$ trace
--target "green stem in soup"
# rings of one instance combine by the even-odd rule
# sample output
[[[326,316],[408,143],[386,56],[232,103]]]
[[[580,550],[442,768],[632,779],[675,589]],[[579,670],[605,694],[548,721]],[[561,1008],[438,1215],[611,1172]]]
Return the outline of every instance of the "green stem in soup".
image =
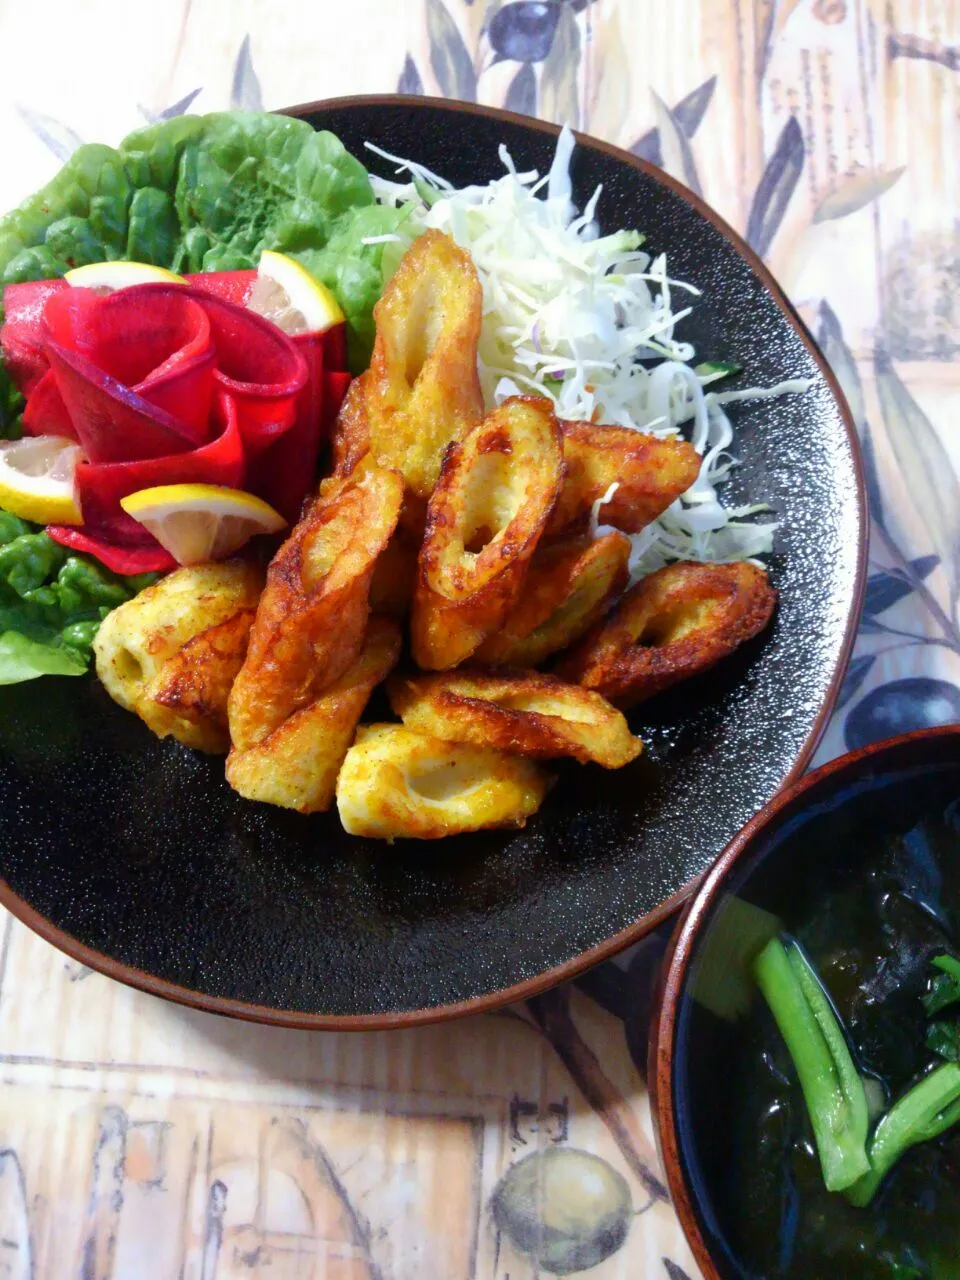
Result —
[[[886,1174],[910,1147],[937,1137],[960,1120],[960,1065],[948,1063],[937,1068],[915,1085],[894,1104],[877,1126],[869,1147],[870,1171],[845,1193],[851,1204],[861,1207],[869,1204]]]
[[[866,1149],[869,1115],[863,1083],[828,995],[806,957],[796,943],[773,938],[760,953],[753,969],[757,983],[776,1021],[796,1069],[812,1125],[825,1185],[831,1191],[845,1190],[872,1172]]]
[[[940,1057],[951,1062],[960,1062],[960,1023],[937,1021],[930,1024],[927,1030],[925,1043],[927,1048],[931,1050]]]
[[[940,971],[934,976],[929,993],[921,999],[928,1014],[934,1014],[954,1003],[960,1002],[960,960],[948,954],[942,954],[932,958],[931,965]]]

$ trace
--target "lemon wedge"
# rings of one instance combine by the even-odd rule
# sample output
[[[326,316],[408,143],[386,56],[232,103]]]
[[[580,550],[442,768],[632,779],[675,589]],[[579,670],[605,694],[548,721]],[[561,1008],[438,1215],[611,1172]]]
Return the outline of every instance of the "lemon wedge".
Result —
[[[26,436],[19,440],[0,444],[0,507],[23,519],[42,524],[81,524],[83,519],[75,488],[75,470],[82,453],[76,442],[65,437],[46,435],[42,436]]]
[[[272,322],[288,335],[322,331],[345,321],[344,313],[332,292],[295,259],[277,252],[265,250],[261,254],[257,277],[247,302],[248,308]]]
[[[206,484],[174,484],[140,490],[122,499],[120,504],[124,511],[146,528],[180,565],[191,565],[223,558],[240,548],[253,536],[277,532],[286,526],[286,520],[267,503],[247,492],[226,487]]]
[[[83,265],[68,271],[64,277],[72,286],[96,289],[105,292],[111,292],[131,286],[151,283],[184,284],[189,283],[183,277],[169,270],[146,263],[126,261],[105,261]]]

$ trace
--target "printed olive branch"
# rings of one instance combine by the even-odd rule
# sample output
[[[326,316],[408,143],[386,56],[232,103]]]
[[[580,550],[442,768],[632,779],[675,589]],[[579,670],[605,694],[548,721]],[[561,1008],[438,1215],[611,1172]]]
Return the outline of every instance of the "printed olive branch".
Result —
[[[960,633],[955,623],[951,620],[897,542],[889,532],[883,522],[882,514],[873,511],[873,526],[890,555],[896,562],[897,569],[924,604],[930,614],[940,627],[944,634],[944,638],[922,637],[923,643],[938,644],[960,653]]]
[[[570,1011],[570,994],[567,988],[558,988],[527,1001],[527,1009],[591,1107],[610,1131],[628,1166],[650,1195],[652,1201],[669,1201],[667,1189],[653,1170],[656,1160],[655,1154],[635,1115],[616,1087],[604,1073],[598,1059],[580,1035]]]
[[[953,529],[960,516],[955,499],[955,479],[949,465],[943,463],[942,450],[933,428],[898,377],[886,352],[878,347],[874,358],[882,416],[901,469],[915,477],[915,489],[928,493],[934,519],[928,526],[936,556],[948,574],[953,573]],[[852,412],[861,439],[874,534],[887,551],[898,576],[915,592],[943,633],[948,647],[960,652],[960,631],[927,585],[917,562],[911,561],[888,528],[860,375],[837,316],[824,298],[819,307],[818,340],[839,381]]]
[[[939,42],[912,35],[905,35],[891,32],[887,40],[887,50],[889,58],[894,59],[900,57],[930,61],[940,64],[950,70],[960,70],[960,46],[946,46]]]
[[[937,645],[953,650],[956,645],[947,637],[933,637],[891,626],[874,618],[863,618],[861,622],[860,630],[862,634],[881,634],[901,638],[911,643]]]

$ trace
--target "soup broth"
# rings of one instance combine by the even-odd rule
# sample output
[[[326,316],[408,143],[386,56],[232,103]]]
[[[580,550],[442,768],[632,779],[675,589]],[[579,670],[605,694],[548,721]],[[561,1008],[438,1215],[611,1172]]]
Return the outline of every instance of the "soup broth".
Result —
[[[700,1225],[729,1277],[835,1280],[946,1280],[960,1277],[960,1127],[906,1152],[867,1208],[856,1208],[824,1187],[809,1117],[792,1062],[771,1014],[749,976],[744,940],[753,916],[762,930],[764,917],[751,908],[770,913],[799,941],[819,973],[846,1028],[876,1116],[942,1059],[924,1045],[929,1018],[920,1000],[928,989],[931,957],[946,952],[960,956],[960,771],[945,767],[861,784],[781,830],[731,885],[731,896],[719,904],[694,961],[677,1026],[676,1106],[688,1180],[703,1184],[712,1212]],[[949,1021],[959,1017],[956,1007],[936,1016]]]

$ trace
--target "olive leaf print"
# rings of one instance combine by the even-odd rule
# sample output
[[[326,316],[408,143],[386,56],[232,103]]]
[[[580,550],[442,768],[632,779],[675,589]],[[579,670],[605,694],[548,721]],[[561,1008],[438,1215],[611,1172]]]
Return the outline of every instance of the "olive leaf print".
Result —
[[[662,1257],[662,1261],[669,1280],[692,1280],[681,1267],[666,1257]]]
[[[926,527],[933,548],[939,556],[949,581],[951,606],[956,606],[958,589],[958,565],[960,561],[960,486],[950,458],[934,427],[898,375],[885,349],[878,347],[875,358],[877,387],[883,419],[897,464],[910,492],[923,497],[917,507]]]
[[[668,1201],[668,1193],[659,1175],[656,1154],[632,1109],[606,1074],[593,1051],[580,1036],[571,1014],[569,989],[561,987],[527,1000],[527,1009],[594,1111],[607,1127],[617,1144],[628,1167],[644,1188],[652,1201]]]
[[[242,41],[235,64],[231,89],[231,107],[255,111],[263,111],[263,101],[260,83],[252,62],[249,33]]]
[[[19,115],[36,137],[40,139],[55,156],[62,161],[68,160],[75,150],[83,144],[83,139],[72,129],[58,120],[41,112],[19,105],[15,108]]]
[[[185,114],[202,91],[202,87],[197,87],[169,106],[159,111],[151,110],[142,104],[138,103],[137,108],[141,115],[151,124],[170,119]]]
[[[891,189],[906,171],[906,165],[892,170],[867,171],[854,174],[842,181],[838,187],[819,202],[812,216],[813,224],[845,217],[865,207]]]
[[[860,438],[870,509],[874,520],[882,526],[884,522],[883,502],[870,428],[867,423],[862,383],[852,354],[844,339],[839,320],[826,300],[822,300],[819,308],[817,340],[839,383],[852,414]]]
[[[536,115],[537,109],[537,86],[535,73],[531,65],[525,63],[519,69],[510,84],[504,103],[506,109],[530,116]]]
[[[578,75],[581,56],[581,38],[576,18],[570,6],[555,6],[559,14],[549,53],[542,66],[540,86],[540,115],[545,119],[577,129],[580,124],[580,100]]]
[[[940,558],[934,554],[915,558],[908,562],[910,576],[900,569],[878,571],[869,576],[864,596],[863,615],[867,618],[874,618],[887,611],[913,591],[916,580],[924,581],[940,563]]]
[[[404,95],[422,95],[424,91],[423,83],[418,70],[412,56],[408,53],[405,58],[404,64],[397,85],[397,93]]]
[[[859,690],[875,665],[876,659],[876,654],[868,654],[855,657],[850,663],[838,696],[835,711],[839,712],[849,703]]]
[[[790,116],[783,128],[758,185],[748,218],[746,239],[761,257],[768,252],[798,183],[804,165],[805,147],[802,131],[795,117]]]
[[[713,96],[717,77],[713,76],[699,86],[673,107],[673,117],[687,139],[692,139],[700,125]],[[636,156],[658,166],[663,166],[663,160],[658,129],[654,128],[643,135],[633,143],[629,150]]]
[[[698,195],[703,194],[689,140],[671,110],[655,92],[651,91],[655,109],[662,161],[662,166],[667,173],[676,178]]]
[[[475,101],[477,94],[477,77],[473,62],[458,28],[454,20],[442,0],[426,0],[426,21],[430,52],[430,64],[443,96],[462,100]]]

